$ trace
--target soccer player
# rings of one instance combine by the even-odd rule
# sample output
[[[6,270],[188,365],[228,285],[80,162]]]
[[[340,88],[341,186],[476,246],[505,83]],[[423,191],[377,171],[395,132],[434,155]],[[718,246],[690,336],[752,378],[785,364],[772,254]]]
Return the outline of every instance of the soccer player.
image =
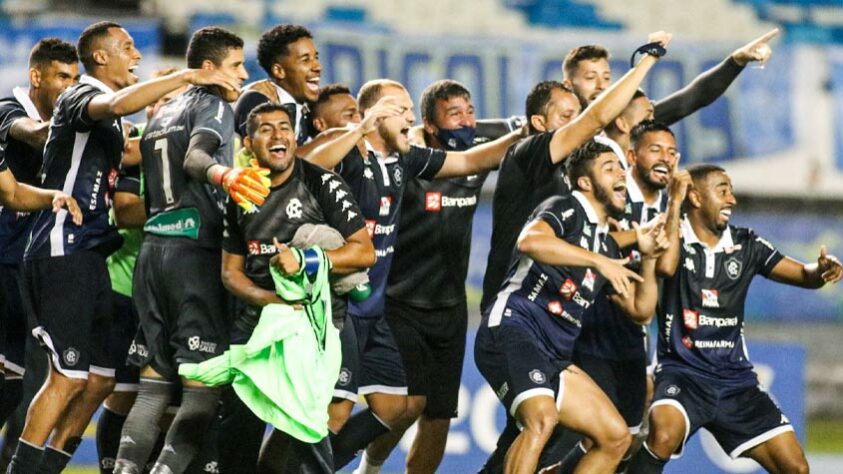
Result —
[[[409,472],[435,472],[443,456],[450,420],[457,415],[457,402],[464,355],[467,318],[465,286],[470,248],[472,222],[482,185],[488,175],[487,171],[465,177],[428,180],[418,178],[410,179],[404,192],[396,250],[387,285],[386,317],[400,350],[408,385],[408,420],[419,420],[417,433],[406,462]],[[476,119],[470,93],[461,83],[447,79],[434,82],[425,89],[420,100],[425,142],[431,148],[448,151],[464,151],[475,145]],[[371,445],[363,455],[358,473],[375,473],[405,432],[395,429]]]
[[[260,38],[257,51],[258,62],[267,74],[269,78],[247,85],[235,108],[235,118],[238,131],[243,137],[246,131],[245,126],[249,112],[256,106],[265,102],[270,102],[288,105],[291,109],[291,118],[295,128],[297,144],[302,145],[309,140],[311,133],[309,128],[310,120],[310,112],[309,105],[318,99],[321,70],[318,53],[311,32],[301,25],[285,24],[276,26],[264,33]]]
[[[295,157],[296,144],[293,124],[286,108],[279,104],[266,103],[258,106],[250,113],[244,145],[253,153],[260,165],[270,170],[271,191],[264,205],[255,212],[247,212],[233,203],[229,203],[226,213],[226,234],[223,241],[223,282],[232,293],[247,304],[235,321],[236,328],[246,333],[245,340],[250,335],[265,305],[275,303],[283,303],[275,292],[269,269],[270,258],[278,254],[283,263],[293,257],[284,244],[281,251],[273,242],[290,242],[299,228],[305,224],[325,224],[337,230],[346,241],[345,245],[326,252],[332,264],[332,274],[339,275],[360,271],[375,264],[375,253],[363,217],[347,185],[336,174]],[[262,421],[257,436],[261,439],[264,431]],[[373,127],[374,119],[360,126]],[[288,436],[275,432],[273,438]]]
[[[24,257],[24,276],[27,304],[38,324],[33,333],[48,350],[53,364],[46,383],[30,405],[26,424],[9,472],[22,472],[42,463],[43,472],[59,472],[71,457],[93,412],[113,386],[113,372],[106,348],[110,321],[110,285],[104,258],[119,246],[120,238],[108,222],[109,181],[116,173],[123,151],[123,130],[119,117],[138,111],[170,91],[187,83],[218,84],[234,89],[237,85],[214,72],[186,70],[163,78],[136,85],[137,79],[133,72],[141,58],[128,32],[114,22],[101,22],[90,26],[80,35],[77,50],[86,71],[79,84],[69,88],[59,97],[44,152],[43,187],[61,190],[75,197],[83,211],[83,225],[68,220],[66,211],[54,214],[43,211],[33,217],[32,231]],[[52,441],[45,453],[43,446],[55,428]]]
[[[358,95],[358,103],[364,119],[370,114],[386,109],[393,113],[379,121],[376,128],[368,133],[358,127],[319,147],[307,159],[328,169],[335,169],[347,182],[364,215],[369,233],[373,238],[378,260],[369,272],[372,294],[367,300],[349,303],[350,325],[344,328],[343,335],[353,337],[350,343],[343,339],[343,363],[336,393],[346,399],[331,405],[331,432],[338,433],[333,439],[335,468],[339,469],[351,460],[357,451],[382,434],[395,427],[411,424],[405,417],[407,388],[399,352],[384,316],[386,282],[395,248],[403,194],[408,180],[417,177],[426,179],[471,175],[496,167],[507,146],[520,138],[520,132],[512,133],[493,142],[460,153],[410,146],[407,132],[414,122],[413,103],[406,89],[400,83],[383,78],[365,83]],[[347,419],[359,393],[366,395],[370,408]]]
[[[149,217],[144,227],[146,233],[136,265],[133,283],[133,294],[141,325],[129,355],[131,362],[141,368],[138,397],[125,422],[115,468],[116,473],[137,473],[146,463],[159,432],[158,423],[171,398],[173,384],[179,384],[178,365],[184,362],[201,362],[222,353],[228,346],[227,299],[220,277],[220,255],[224,197],[227,192],[236,203],[249,207],[259,204],[268,192],[257,169],[230,169],[234,128],[233,112],[228,103],[238,97],[240,83],[246,79],[242,39],[222,28],[203,28],[193,34],[186,53],[187,66],[225,77],[233,88],[193,87],[162,107],[146,126],[141,142]],[[181,403],[166,437],[164,446],[152,472],[182,473],[197,452],[206,429],[217,408],[218,391],[198,383],[183,380]]]
[[[716,165],[697,165],[673,179],[678,196],[686,195],[687,219],[680,220],[682,201],[671,201],[667,227],[671,235],[670,248],[658,261],[658,273],[665,278],[659,308],[658,365],[656,369],[654,399],[650,412],[650,432],[644,447],[634,456],[629,468],[630,473],[661,473],[668,459],[681,456],[686,440],[702,427],[710,431],[723,449],[733,458],[750,457],[769,472],[807,473],[808,465],[791,425],[767,392],[761,388],[746,350],[744,335],[744,303],[752,280],[757,274],[785,284],[815,289],[840,280],[843,275],[843,266],[821,246],[817,263],[803,264],[783,255],[767,241],[750,230],[729,224],[736,202],[729,175]]]
[[[360,112],[355,98],[347,86],[340,84],[330,84],[321,88],[317,99],[313,105],[312,116],[312,125],[316,132],[322,132],[334,128],[344,128],[350,123],[359,123],[361,120]]]
[[[585,312],[605,285],[612,293],[611,299],[633,320],[640,321],[649,318],[654,310],[657,297],[655,259],[666,244],[660,224],[635,232],[642,257],[641,276],[627,269],[616,242],[608,236],[607,217],[623,212],[626,201],[626,181],[623,169],[611,148],[589,140],[568,158],[568,175],[576,190],[571,194],[553,197],[541,204],[520,234],[507,281],[484,315],[475,343],[475,359],[478,367],[506,408],[523,429],[509,448],[505,462],[505,472],[534,473],[542,449],[557,424],[584,434],[594,441],[594,446],[580,461],[581,472],[613,472],[631,440],[622,419],[606,396],[579,368],[571,364],[572,351]]]
[[[25,364],[25,347],[28,340],[26,318],[20,295],[21,287],[20,270],[26,238],[25,227],[27,213],[18,211],[37,210],[52,206],[57,211],[68,196],[61,194],[54,206],[53,201],[59,191],[30,188],[39,184],[38,173],[42,160],[42,152],[54,106],[60,93],[78,80],[78,59],[74,45],[49,37],[38,42],[31,51],[29,58],[29,88],[14,87],[11,96],[0,100],[0,162],[4,171],[0,171],[0,201],[4,207],[0,208],[0,312],[0,385],[2,389],[0,400],[0,426],[4,423],[23,398],[22,380]]]
[[[527,96],[525,108],[531,136],[510,149],[502,163],[493,199],[493,225],[490,250],[484,277],[481,310],[485,311],[499,290],[505,277],[518,234],[536,206],[550,196],[570,193],[571,185],[566,181],[563,162],[573,150],[596,135],[619,114],[623,111],[649,70],[659,58],[647,54],[632,70],[580,114],[580,104],[573,90],[560,82],[544,81],[536,85]],[[658,42],[665,48],[672,37],[663,32],[650,34],[648,42]]]

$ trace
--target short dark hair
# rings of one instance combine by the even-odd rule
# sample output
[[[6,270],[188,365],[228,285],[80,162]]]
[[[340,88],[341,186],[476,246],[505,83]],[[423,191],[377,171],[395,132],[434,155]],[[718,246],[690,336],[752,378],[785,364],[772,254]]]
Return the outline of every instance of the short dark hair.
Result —
[[[263,33],[259,40],[257,48],[257,58],[261,67],[271,76],[272,65],[276,63],[278,58],[288,54],[288,46],[302,38],[313,38],[311,32],[303,26],[292,24],[278,25]]]
[[[218,27],[205,27],[196,31],[192,36],[189,43],[186,54],[186,60],[188,68],[200,68],[205,60],[210,60],[215,66],[220,66],[227,56],[230,49],[242,49],[244,44],[243,40],[235,34],[225,29]]]
[[[78,40],[77,45],[78,56],[88,73],[92,72],[96,65],[93,56],[94,49],[96,40],[108,35],[109,30],[113,28],[123,28],[120,24],[109,21],[101,21],[88,26],[81,34]]]
[[[527,96],[525,106],[525,111],[531,134],[537,132],[532,125],[530,118],[533,115],[542,115],[550,101],[553,90],[558,89],[573,94],[573,90],[568,86],[558,81],[549,80],[542,81],[535,85],[530,91]]]
[[[249,113],[247,119],[247,136],[253,136],[258,129],[259,125],[258,117],[260,114],[281,111],[285,113],[291,120],[290,113],[284,105],[272,102],[265,102],[253,108]]]
[[[566,79],[571,79],[581,61],[604,59],[608,60],[610,56],[608,51],[605,47],[598,45],[586,45],[572,48],[566,56],[563,62],[563,71]]]
[[[705,180],[709,175],[713,173],[718,172],[726,173],[725,169],[717,165],[711,164],[698,164],[687,167],[687,169],[692,179],[695,184]]]
[[[330,101],[331,97],[335,95],[345,94],[352,95],[350,89],[346,85],[339,83],[332,83],[324,86],[320,88],[318,97],[313,107],[314,111],[321,105]]]
[[[357,101],[361,113],[368,109],[376,104],[383,94],[383,89],[386,87],[394,87],[406,90],[406,88],[399,82],[389,79],[375,79],[367,82],[362,86],[358,92]]]
[[[579,190],[577,182],[579,178],[584,176],[591,177],[591,168],[593,160],[602,154],[607,153],[614,153],[612,149],[608,146],[591,139],[572,152],[566,159],[567,175],[572,186]]]
[[[76,47],[69,43],[57,38],[46,38],[37,42],[30,52],[29,61],[29,67],[37,67],[49,65],[52,61],[56,61],[67,64],[74,64],[78,63],[78,57]]]
[[[463,85],[456,81],[448,79],[442,79],[434,82],[425,88],[421,96],[420,103],[422,120],[431,121],[435,118],[435,111],[436,103],[440,100],[448,100],[452,98],[459,97],[469,100],[471,99],[470,91]]]
[[[630,133],[630,144],[633,149],[637,148],[640,142],[646,134],[654,132],[666,132],[675,138],[675,135],[669,127],[663,123],[651,120],[646,120],[641,122],[632,129]]]

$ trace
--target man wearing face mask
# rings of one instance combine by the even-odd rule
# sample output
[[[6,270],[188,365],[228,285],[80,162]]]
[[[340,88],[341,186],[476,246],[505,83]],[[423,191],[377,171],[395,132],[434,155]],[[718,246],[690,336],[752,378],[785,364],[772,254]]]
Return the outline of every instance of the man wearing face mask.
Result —
[[[386,318],[398,344],[407,377],[409,418],[418,419],[418,432],[406,461],[409,472],[435,472],[442,458],[451,417],[457,417],[457,403],[465,343],[467,316],[465,285],[470,250],[472,222],[482,185],[488,175],[488,170],[471,176],[428,180],[417,178],[408,181],[402,204],[397,246],[387,285]],[[460,83],[448,79],[435,82],[425,89],[420,99],[425,143],[430,147],[447,151],[464,151],[481,140],[475,140],[476,122],[470,92]],[[369,445],[356,472],[375,474],[405,432],[397,429]]]

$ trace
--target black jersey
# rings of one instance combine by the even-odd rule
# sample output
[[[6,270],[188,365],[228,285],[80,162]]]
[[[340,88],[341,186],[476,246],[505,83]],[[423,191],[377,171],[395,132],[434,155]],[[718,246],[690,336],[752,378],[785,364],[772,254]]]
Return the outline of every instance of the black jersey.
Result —
[[[536,207],[549,197],[570,194],[571,188],[566,175],[564,161],[554,165],[551,159],[550,144],[554,132],[547,132],[530,136],[511,146],[508,150],[501,163],[493,199],[493,219],[490,249],[483,284],[483,296],[481,302],[481,309],[485,309],[500,289],[507,272],[514,247],[519,233]]]
[[[445,163],[446,152],[430,148],[411,146],[407,154],[398,154],[382,157],[372,149],[368,150],[367,156],[363,157],[356,146],[335,169],[347,182],[362,211],[369,234],[372,238],[377,258],[375,265],[368,270],[372,293],[370,297],[361,301],[352,301],[349,305],[349,315],[360,317],[378,317],[383,315],[387,280],[395,250],[403,195],[408,180],[415,178],[433,179]]]
[[[478,175],[432,180],[414,179],[409,182],[405,191],[396,250],[388,281],[387,296],[420,308],[436,308],[453,306],[465,301],[465,281],[467,276],[471,241],[472,223],[482,186],[488,175],[488,171]]]
[[[601,292],[596,298],[583,322],[581,335],[576,344],[576,352],[610,360],[622,360],[639,359],[646,354],[647,334],[645,326],[633,322],[610,300],[605,292]],[[630,229],[633,222],[639,224],[648,222],[667,210],[668,200],[667,193],[661,192],[652,207],[646,203],[640,189],[629,171],[627,175],[627,200],[623,217],[620,220],[621,228]],[[637,260],[640,256],[633,249],[631,257]]]
[[[88,104],[95,96],[112,92],[104,83],[85,74],[78,84],[69,88],[62,93],[55,108],[48,139],[44,151],[42,170],[42,188],[61,190],[75,198],[82,211],[83,223],[79,227],[69,218],[66,209],[55,214],[49,209],[40,211],[33,216],[32,230],[25,253],[25,259],[30,259],[68,255],[77,250],[98,248],[105,253],[109,253],[119,247],[121,242],[117,229],[110,224],[108,215],[111,204],[110,189],[114,182],[122,156],[124,144],[122,121],[118,118],[95,121],[90,118],[87,111]]]
[[[12,97],[0,99],[0,160],[4,161],[15,177],[18,182],[34,185],[39,185],[38,172],[42,164],[42,149],[33,148],[26,144],[13,138],[9,134],[12,124],[19,119],[27,117],[37,121],[42,121],[39,112],[29,97],[27,89],[15,88]],[[0,206],[0,263],[7,264],[17,264],[22,260],[26,243],[26,221],[29,213],[12,210]]]
[[[744,304],[751,281],[757,273],[768,278],[773,268],[785,257],[768,242],[749,229],[730,226],[724,231],[718,244],[712,249],[700,242],[687,220],[681,224],[681,246],[678,264],[674,277],[664,279],[658,312],[659,325],[658,354],[659,367],[688,371],[700,376],[738,386],[750,386],[758,383],[746,349],[744,337]]]
[[[537,337],[539,348],[554,360],[570,360],[575,341],[579,335],[584,315],[594,302],[594,298],[604,287],[606,280],[595,268],[554,266],[538,263],[515,250],[513,261],[502,289],[491,302],[487,310],[485,323],[491,327],[501,324],[503,318],[512,317],[511,324],[519,324]],[[596,211],[582,194],[576,191],[568,195],[549,198],[536,209],[532,219],[540,219],[550,225],[556,236],[570,244],[617,259],[621,255],[617,244],[608,234],[608,225],[599,226]]]
[[[234,119],[232,110],[228,103],[205,87],[192,87],[162,107],[146,126],[140,145],[146,182],[146,195],[149,219],[145,227],[146,232],[165,236],[186,237],[201,246],[209,248],[219,248],[221,244],[223,219],[226,195],[223,190],[207,182],[194,180],[184,171],[184,163],[191,138],[197,134],[210,134],[217,138],[220,144],[213,156],[216,162],[225,166],[232,166],[233,152]]]

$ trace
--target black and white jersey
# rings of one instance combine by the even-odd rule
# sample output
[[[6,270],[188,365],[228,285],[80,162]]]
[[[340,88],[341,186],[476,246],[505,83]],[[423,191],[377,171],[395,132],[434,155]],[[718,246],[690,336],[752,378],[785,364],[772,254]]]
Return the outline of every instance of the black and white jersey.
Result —
[[[630,320],[609,298],[605,292],[601,292],[583,320],[582,332],[576,344],[576,351],[606,360],[622,360],[639,359],[646,354],[647,334],[646,327]],[[632,176],[632,169],[627,174],[627,200],[623,217],[619,221],[622,228],[631,229],[632,223],[645,224],[667,210],[668,194],[660,191],[653,205],[647,204],[637,183]],[[635,259],[640,258],[636,250],[631,250],[631,256]]]
[[[100,248],[105,254],[119,247],[121,242],[117,229],[109,223],[110,194],[123,153],[124,139],[121,118],[93,121],[86,112],[89,102],[98,95],[113,92],[108,86],[91,76],[83,75],[79,83],[65,90],[58,99],[44,152],[41,174],[43,188],[61,190],[75,198],[82,211],[83,221],[81,227],[74,224],[67,211],[62,210],[55,214],[49,209],[40,211],[33,216],[32,230],[25,253],[25,260],[68,255],[77,250]]]
[[[42,165],[42,149],[33,148],[26,144],[11,137],[9,133],[13,123],[22,118],[30,118],[40,123],[42,120],[38,111],[28,94],[28,89],[16,87],[11,97],[0,99],[0,161],[4,161],[3,169],[9,168],[18,182],[34,185],[41,185],[38,173]],[[0,206],[0,263],[7,264],[16,264],[22,261],[27,238],[26,223],[29,213],[17,211]]]
[[[749,386],[757,384],[757,378],[747,352],[744,337],[744,304],[751,281],[757,273],[768,278],[773,268],[785,257],[768,242],[754,233],[751,229],[728,226],[717,245],[712,249],[700,242],[687,220],[681,224],[681,250],[675,275],[664,280],[658,312],[659,326],[658,351],[659,368],[688,371],[694,374],[737,386]]]
[[[537,338],[539,347],[553,360],[570,360],[575,341],[579,335],[583,317],[606,283],[606,279],[593,268],[552,266],[536,262],[515,250],[513,261],[503,287],[484,314],[484,323],[492,327],[499,325],[506,318],[512,318],[509,323],[521,325]],[[533,219],[541,219],[553,229],[556,236],[570,244],[617,259],[621,255],[616,242],[608,236],[608,228],[606,224],[599,226],[596,212],[584,195],[575,191],[569,195],[552,197],[540,205],[533,215]]]
[[[387,294],[390,298],[422,308],[437,308],[453,306],[465,301],[465,280],[467,276],[471,241],[472,224],[480,193],[489,172],[464,177],[430,180],[416,179],[410,180],[405,191],[396,250],[388,281]]]
[[[288,180],[279,186],[270,188],[270,193],[263,205],[248,212],[231,200],[227,204],[223,245],[223,249],[230,253],[244,255],[246,259],[245,273],[257,285],[265,289],[275,289],[269,270],[269,261],[277,252],[273,239],[289,244],[300,227],[305,224],[325,224],[335,229],[345,238],[366,227],[363,216],[346,183],[337,175],[309,162],[295,158],[293,171]]]
[[[569,194],[571,190],[563,161],[555,165],[550,158],[550,143],[555,132],[547,132],[530,136],[511,146],[507,151],[501,163],[496,187],[493,198],[493,224],[490,248],[483,284],[483,296],[481,302],[481,310],[485,309],[500,289],[506,275],[518,235],[535,208],[547,198]]]
[[[361,301],[352,301],[349,305],[349,314],[358,317],[379,317],[384,314],[384,308],[387,280],[396,246],[402,201],[407,182],[414,178],[433,179],[445,163],[446,152],[441,150],[412,146],[406,154],[396,154],[384,157],[370,148],[367,141],[368,154],[364,158],[356,146],[334,169],[348,184],[363,214],[368,231],[373,242],[377,258],[375,265],[368,270],[372,293],[370,297]]]
[[[221,143],[213,156],[217,164],[232,167],[233,151],[234,119],[232,110],[228,103],[205,87],[192,87],[162,107],[148,123],[143,134],[140,147],[143,159],[149,220],[145,231],[167,236],[167,229],[185,228],[185,222],[192,220],[197,229],[187,229],[185,233],[199,245],[208,248],[220,248],[226,195],[222,189],[203,180],[198,181],[190,177],[184,169],[184,163],[191,138],[198,134],[211,134]],[[165,213],[174,219],[161,219]]]
[[[278,85],[273,83],[279,102],[285,109],[293,125],[297,143],[300,145],[309,140],[309,132],[308,128],[309,120],[309,114],[307,105],[298,102],[286,91]],[[271,102],[271,99],[262,93],[256,90],[246,90],[238,99],[234,106],[235,126],[237,133],[242,137],[247,136],[247,128],[248,116],[253,109],[262,104]]]

